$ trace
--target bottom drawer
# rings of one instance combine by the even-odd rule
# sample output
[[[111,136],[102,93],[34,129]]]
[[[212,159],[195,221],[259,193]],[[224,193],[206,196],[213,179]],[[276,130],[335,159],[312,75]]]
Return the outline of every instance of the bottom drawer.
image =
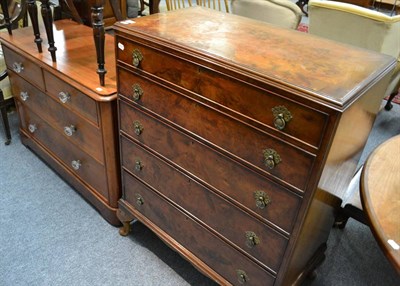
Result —
[[[234,285],[239,285],[245,283],[247,285],[273,285],[275,280],[274,276],[261,268],[261,267],[219,238],[215,236],[205,228],[176,208],[136,179],[127,173],[123,171],[123,199],[139,212],[150,220],[170,236],[174,239],[231,283]],[[239,281],[244,278],[246,281]]]
[[[21,104],[17,101],[19,113],[21,118],[21,127],[26,130],[28,134],[38,142],[45,146],[49,153],[61,160],[64,164],[71,172],[93,188],[103,199],[108,202],[107,176],[106,176],[105,167],[66,139],[37,115]]]

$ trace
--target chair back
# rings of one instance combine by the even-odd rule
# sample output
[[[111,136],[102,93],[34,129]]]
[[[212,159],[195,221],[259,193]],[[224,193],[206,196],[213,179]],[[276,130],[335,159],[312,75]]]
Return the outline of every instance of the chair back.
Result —
[[[166,6],[168,11],[180,9],[189,7],[194,6],[200,6],[212,9],[229,13],[229,5],[228,0],[166,0]]]
[[[201,6],[212,9],[229,13],[229,5],[228,0],[223,0],[223,5],[221,4],[222,0],[196,0],[196,4],[199,6]]]
[[[340,42],[375,51],[390,55],[400,60],[400,15],[391,16],[366,8],[350,4],[332,1],[310,0],[309,5],[309,33]]]
[[[12,1],[7,1],[9,21],[13,27],[11,28],[17,28],[18,26],[18,22],[26,16],[26,0],[10,0]],[[7,25],[5,17],[3,11],[0,11],[0,29],[4,29]],[[3,1],[5,0],[0,0]]]
[[[292,29],[297,29],[303,15],[302,11],[296,4],[289,0],[231,0],[231,7],[232,13],[238,15],[262,21],[278,26],[285,28]]]
[[[166,6],[168,11],[182,9],[182,8],[191,7],[192,5],[192,1],[190,0],[184,1],[186,0],[166,0]]]
[[[385,93],[385,96],[396,93],[400,85],[400,15],[391,16],[366,8],[346,3],[332,1],[310,0],[308,5],[309,17],[309,33],[339,42],[383,53],[397,58],[397,65],[393,73],[388,87]]]

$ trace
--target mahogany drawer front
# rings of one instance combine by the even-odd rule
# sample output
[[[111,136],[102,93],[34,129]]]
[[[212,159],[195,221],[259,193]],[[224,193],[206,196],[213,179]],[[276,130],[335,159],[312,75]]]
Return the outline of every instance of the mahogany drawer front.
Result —
[[[222,276],[235,285],[239,285],[237,274],[239,270],[244,271],[248,277],[247,285],[273,285],[274,281],[274,277],[269,273],[234,248],[230,246],[179,210],[127,173],[123,172],[124,200],[128,202],[134,209],[145,216],[169,235],[184,247],[193,253],[199,258]]]
[[[43,93],[23,79],[11,73],[10,74],[10,78],[12,85],[14,94],[23,104],[36,111],[37,114],[44,119],[51,125],[63,134],[63,140],[70,140],[73,142],[83,150],[88,153],[100,162],[104,162],[103,151],[99,146],[102,146],[101,132],[97,127],[63,106],[63,105],[49,96]]]
[[[174,123],[205,140],[231,154],[240,160],[242,160],[256,168],[260,171],[273,176],[303,191],[306,189],[312,167],[315,159],[315,155],[308,153],[303,150],[253,128],[199,103],[174,93],[164,90],[160,90],[157,103],[158,107],[156,113]],[[121,128],[125,131],[135,136],[132,122],[137,121],[142,125],[145,130],[140,136],[142,141],[147,143],[146,137],[153,132],[139,117],[136,112],[127,110],[127,108],[123,107],[125,113],[121,116],[127,124]],[[271,164],[273,168],[266,167],[266,164]]]
[[[17,74],[38,87],[43,90],[45,90],[45,86],[41,67],[22,56],[9,49],[7,46],[3,45],[2,47],[4,54],[5,61],[8,69],[17,73]]]
[[[138,178],[165,196],[226,238],[246,252],[260,261],[267,267],[277,272],[281,263],[287,243],[287,239],[253,217],[238,208],[186,175],[178,171],[170,165],[166,164],[126,138],[121,137],[122,162],[125,169],[128,170]]]
[[[99,163],[86,153],[81,150],[64,138],[59,132],[54,129],[37,115],[17,101],[19,112],[22,120],[21,121],[22,128],[36,141],[45,146],[51,154],[55,155],[58,159],[62,161],[75,176],[80,177],[82,181],[91,186],[98,194],[102,196],[104,200],[108,201],[107,178],[105,168],[102,164]]]
[[[175,129],[170,128],[158,121],[140,112],[135,110],[120,101],[121,127],[124,132],[130,132],[133,118],[139,118],[147,126],[142,135],[131,137],[139,142],[144,143],[149,147],[196,177],[212,186],[228,197],[246,208],[265,222],[283,230],[289,234],[292,230],[301,202],[301,197],[247,168],[239,164],[199,142],[183,134]],[[130,153],[123,153],[123,160],[132,160]],[[141,117],[130,116],[134,113]],[[259,191],[260,195],[254,196]]]
[[[272,109],[284,106],[290,113],[292,117],[283,128],[282,132],[299,140],[318,148],[320,144],[328,118],[327,114],[309,108],[268,91],[260,89],[210,69],[142,45],[119,39],[118,42],[122,42],[125,47],[124,51],[117,49],[118,59],[132,66],[132,53],[136,48],[142,53],[143,59],[137,69],[142,70],[204,97],[246,117],[263,124],[268,128],[276,129],[274,122],[280,112],[273,113]],[[152,97],[157,96],[157,90],[152,89],[152,84],[148,84],[134,75],[130,75],[127,71],[119,68],[118,73],[121,93],[130,96],[132,92],[132,84],[139,84],[144,91],[142,102],[146,106],[153,101]]]
[[[48,93],[58,101],[64,105],[74,110],[81,115],[98,125],[98,121],[97,106],[96,102],[91,98],[70,85],[66,83],[50,73],[44,70],[44,77],[46,85],[46,89]]]

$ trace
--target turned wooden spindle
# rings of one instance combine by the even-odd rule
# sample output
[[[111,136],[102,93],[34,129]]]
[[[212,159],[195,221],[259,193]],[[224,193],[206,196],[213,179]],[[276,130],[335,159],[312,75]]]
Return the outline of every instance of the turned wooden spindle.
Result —
[[[49,0],[41,0],[41,12],[46,31],[46,33],[48,40],[49,47],[48,50],[50,52],[52,59],[53,62],[56,62],[56,54],[55,54],[57,49],[55,46],[53,30],[53,18]]]
[[[92,14],[91,13],[92,19],[92,23],[93,33],[96,50],[98,67],[97,72],[99,76],[101,86],[105,86],[105,74],[108,72],[105,68],[105,58],[104,54],[105,38],[105,33],[103,17],[104,0],[93,0],[91,4]]]
[[[40,33],[38,23],[38,13],[37,9],[36,2],[35,0],[27,0],[28,6],[28,12],[31,20],[35,38],[34,41],[36,43],[38,50],[39,53],[42,53],[42,48],[41,43],[42,45],[42,40],[40,36]]]

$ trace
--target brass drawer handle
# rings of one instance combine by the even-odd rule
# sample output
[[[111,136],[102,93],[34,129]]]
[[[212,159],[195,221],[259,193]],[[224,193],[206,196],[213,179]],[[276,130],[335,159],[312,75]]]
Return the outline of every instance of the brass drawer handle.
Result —
[[[138,101],[142,96],[144,92],[143,91],[139,84],[134,84],[132,87],[133,95],[133,99],[134,101]]]
[[[135,170],[137,171],[141,171],[143,167],[143,165],[140,160],[136,160],[135,163]]]
[[[70,94],[68,92],[64,92],[63,91],[59,92],[58,97],[61,102],[65,104],[66,102],[70,100]]]
[[[71,163],[72,168],[75,170],[79,170],[81,166],[82,165],[80,160],[73,160]]]
[[[272,169],[278,164],[282,161],[280,155],[273,149],[268,148],[263,151],[264,159],[264,164],[270,169]]]
[[[249,248],[253,248],[254,247],[260,243],[260,239],[258,237],[254,232],[250,231],[246,231],[245,235],[246,237],[246,244]]]
[[[76,127],[73,125],[69,125],[71,126],[65,126],[64,128],[64,132],[66,136],[71,137],[76,131]]]
[[[139,121],[135,121],[133,122],[134,128],[134,132],[136,135],[140,135],[143,131],[144,128],[143,127]]]
[[[29,97],[28,92],[24,91],[20,92],[20,97],[22,101],[26,101]]]
[[[284,106],[277,106],[271,109],[274,117],[274,123],[275,127],[279,130],[283,130],[288,122],[293,118],[293,117],[288,109]]]
[[[24,69],[24,67],[22,63],[20,62],[14,62],[12,66],[14,72],[19,73],[21,73]]]
[[[141,53],[138,49],[135,49],[132,53],[132,62],[135,67],[138,67],[140,63],[143,59],[143,55]]]
[[[256,206],[260,209],[264,209],[271,201],[270,197],[263,191],[255,191],[254,193],[254,197],[256,202]]]
[[[136,194],[136,203],[138,206],[142,206],[144,204],[144,200],[142,196],[140,194]]]
[[[29,124],[28,129],[30,133],[34,133],[37,129],[37,128],[36,124]]]
[[[249,281],[248,275],[247,275],[245,271],[239,269],[236,271],[237,273],[238,280],[240,284],[244,284],[248,281]]]

